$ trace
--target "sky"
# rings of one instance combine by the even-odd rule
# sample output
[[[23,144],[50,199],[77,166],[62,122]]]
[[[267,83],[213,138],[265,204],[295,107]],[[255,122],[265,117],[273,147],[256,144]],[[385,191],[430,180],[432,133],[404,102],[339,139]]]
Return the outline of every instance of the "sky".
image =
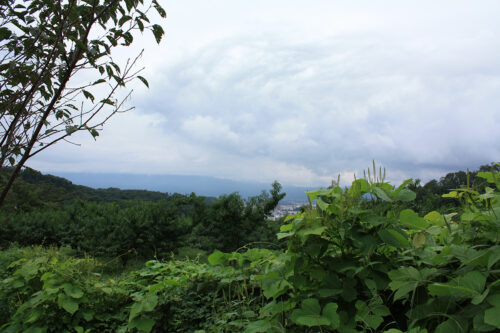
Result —
[[[325,186],[340,175],[343,184],[348,184],[374,161],[387,169],[387,179],[396,184],[407,178],[419,178],[425,181],[443,176],[448,172],[475,168],[500,159],[500,1],[493,1],[325,1],[159,0],[169,16],[164,20],[153,18],[165,28],[166,36],[158,47],[150,34],[137,39],[137,45],[122,52],[122,56],[145,50],[141,61],[150,89],[136,83],[130,102],[136,110],[115,116],[106,124],[95,142],[88,134],[74,137],[79,146],[60,142],[30,160],[27,165],[43,172],[71,172],[198,175],[248,181],[269,182],[277,180],[284,184],[302,186]]]

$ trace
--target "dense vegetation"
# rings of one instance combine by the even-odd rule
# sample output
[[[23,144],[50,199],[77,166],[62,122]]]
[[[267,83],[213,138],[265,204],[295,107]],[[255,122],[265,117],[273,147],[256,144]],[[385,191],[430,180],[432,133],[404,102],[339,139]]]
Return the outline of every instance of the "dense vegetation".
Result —
[[[428,186],[409,179],[396,188],[379,176],[355,180],[347,189],[334,184],[328,189],[308,192],[309,200],[317,202],[276,225],[277,238],[271,238],[273,226],[265,217],[283,196],[277,183],[270,192],[245,201],[236,194],[221,197],[211,204],[197,196],[172,195],[168,200],[156,202],[88,203],[77,201],[58,209],[39,210],[23,213],[3,213],[1,223],[4,251],[0,253],[0,324],[4,332],[135,332],[391,332],[492,332],[500,330],[500,175],[496,164],[463,177],[444,177]],[[158,260],[181,248],[209,250],[208,263],[195,260]],[[123,258],[128,252],[149,260],[140,268],[123,270]],[[447,178],[456,182],[440,195],[432,191],[447,185]],[[432,195],[439,195],[440,206],[430,199]],[[267,249],[259,248],[268,243],[275,243]],[[44,247],[25,247],[41,243]]]
[[[80,185],[76,185],[66,179],[48,174],[44,174],[33,169],[24,168],[16,180],[11,191],[7,197],[2,209],[11,211],[22,212],[51,208],[55,209],[62,208],[67,205],[79,200],[89,202],[121,202],[131,200],[153,201],[168,200],[170,196],[166,193],[142,190],[121,190],[116,188],[96,189]],[[13,170],[6,168],[5,172],[0,175],[0,181],[8,175]],[[206,198],[210,202],[216,198]]]

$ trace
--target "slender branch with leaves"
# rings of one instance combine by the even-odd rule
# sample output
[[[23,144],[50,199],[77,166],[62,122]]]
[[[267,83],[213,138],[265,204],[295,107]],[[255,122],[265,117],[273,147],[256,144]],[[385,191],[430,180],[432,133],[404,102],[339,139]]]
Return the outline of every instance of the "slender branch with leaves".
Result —
[[[164,32],[161,26],[150,22],[151,9],[165,19],[166,13],[156,0],[61,0],[57,1],[41,0],[24,1],[0,0],[0,171],[9,166],[14,168],[7,179],[1,182],[0,205],[2,204],[14,181],[27,160],[48,147],[80,131],[87,131],[96,139],[103,124],[116,114],[130,109],[123,103],[129,98],[130,92],[120,99],[115,96],[133,80],[138,79],[148,86],[147,80],[139,74],[143,70],[135,68],[142,53],[127,61],[122,67],[113,60],[113,50],[131,46],[134,40],[134,32],[152,31],[157,43],[161,41]]]

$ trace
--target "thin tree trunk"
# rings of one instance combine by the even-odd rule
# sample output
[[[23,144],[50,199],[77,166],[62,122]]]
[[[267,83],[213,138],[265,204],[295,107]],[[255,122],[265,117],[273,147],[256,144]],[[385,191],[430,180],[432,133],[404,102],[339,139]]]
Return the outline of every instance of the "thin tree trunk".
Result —
[[[31,151],[37,141],[39,135],[47,119],[48,118],[66,86],[77,63],[80,60],[83,50],[79,47],[74,54],[73,60],[68,68],[65,76],[47,108],[44,113],[32,135],[31,139],[23,154],[21,159],[10,176],[0,195],[0,208],[4,203],[5,199],[20,171],[30,156]],[[83,39],[84,45],[86,45],[89,32],[95,20],[92,20],[87,29],[85,37]]]

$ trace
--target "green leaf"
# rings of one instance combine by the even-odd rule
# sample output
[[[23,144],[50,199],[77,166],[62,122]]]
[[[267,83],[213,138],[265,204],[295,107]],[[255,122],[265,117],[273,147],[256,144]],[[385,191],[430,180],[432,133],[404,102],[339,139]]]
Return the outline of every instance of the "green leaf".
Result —
[[[492,172],[480,172],[475,176],[483,178],[487,180],[487,182],[491,183],[495,183],[495,178]]]
[[[147,80],[142,76],[138,75],[137,78],[141,81],[142,81],[145,86],[149,88],[149,84]]]
[[[416,193],[408,189],[403,189],[395,196],[395,200],[397,200],[405,202],[410,202],[416,199]]]
[[[377,233],[380,237],[386,244],[391,245],[398,248],[405,248],[410,246],[407,236],[406,236],[399,232],[395,230],[391,229],[382,229]]]
[[[78,302],[77,302],[72,298],[61,292],[58,296],[58,305],[72,315],[78,310],[79,306]]]
[[[309,298],[311,299],[306,299],[301,303],[301,307],[304,312],[308,314],[319,314],[321,310],[321,308],[318,300],[314,298]]]
[[[500,328],[500,307],[494,307],[486,310],[485,309],[484,316],[484,322],[497,328]]]
[[[355,317],[356,321],[362,322],[371,328],[377,329],[383,321],[383,314],[387,314],[386,308],[382,311],[380,311],[382,314],[377,313],[373,311],[374,307],[372,305],[368,306],[364,301],[358,300],[355,304],[357,311]]]
[[[445,321],[439,324],[435,329],[434,333],[452,333],[450,332],[459,333],[464,333],[466,332],[464,328],[460,326],[458,322],[453,318]]]
[[[247,326],[244,332],[245,333],[251,333],[266,332],[270,332],[272,327],[270,322],[266,320],[257,320],[259,321],[250,322]]]
[[[425,285],[432,276],[436,274],[437,269],[433,268],[423,268],[419,270],[411,266],[406,267],[402,267],[397,270],[393,270],[388,273],[389,277],[392,281],[389,283],[389,287],[395,292],[394,296],[394,300],[405,298],[410,292],[414,292],[418,286]]]
[[[330,204],[325,203],[323,200],[319,199],[316,200],[317,205],[322,211],[326,211],[328,209],[329,205]]]
[[[400,220],[401,224],[407,227],[412,230],[423,230],[427,228],[428,227],[428,223],[423,219],[419,217],[417,213],[410,209],[406,209],[400,212]]]
[[[121,26],[128,21],[132,19],[132,17],[127,15],[123,15],[125,16],[122,16],[118,22],[118,25]]]
[[[478,293],[472,289],[461,286],[447,284],[441,283],[434,283],[428,286],[429,294],[435,296],[451,296],[460,298],[464,297],[467,298],[471,298],[478,295]]]
[[[464,276],[457,279],[457,282],[465,287],[473,290],[477,292],[478,293],[482,293],[485,287],[486,280],[486,276],[481,273],[478,271],[474,270],[467,273]]]
[[[413,237],[412,244],[415,248],[420,248],[424,246],[426,242],[426,237],[424,233],[415,233]]]
[[[388,202],[393,202],[393,201],[385,191],[379,187],[375,186],[373,186],[373,190],[376,196],[381,199]]]
[[[214,251],[211,255],[208,256],[208,262],[213,266],[221,265],[222,264],[227,260],[228,254],[226,254],[218,250]]]
[[[444,226],[445,224],[444,220],[442,216],[439,212],[435,211],[431,211],[431,212],[425,215],[424,218],[426,221],[430,222],[434,225],[440,226]]]
[[[138,302],[133,304],[130,313],[129,318],[129,322],[130,322],[139,315],[145,312],[153,311],[156,306],[158,302],[158,296],[152,294],[148,294]]]
[[[294,310],[292,313],[293,319],[292,319],[296,324],[311,327],[317,326],[330,325],[330,321],[326,318],[322,316],[318,315],[314,315],[298,314],[301,310]]]
[[[158,0],[153,0],[152,2],[154,6],[154,7],[158,13],[162,18],[166,18],[167,15],[166,14],[165,10],[161,7],[157,1]]]
[[[62,285],[65,292],[67,295],[72,297],[73,298],[81,298],[84,294],[84,293],[80,288],[69,283],[66,283]]]
[[[0,27],[0,41],[7,39],[12,35],[12,33],[8,28],[4,27]]]
[[[323,309],[323,316],[329,320],[330,322],[330,328],[332,329],[336,329],[339,327],[340,323],[340,317],[338,313],[337,314],[338,305],[335,303],[331,302],[326,305]]]
[[[163,35],[164,35],[164,31],[162,27],[160,25],[156,24],[155,23],[152,27],[152,31],[157,43],[160,43]]]
[[[98,136],[99,136],[99,133],[96,129],[92,128],[94,129],[90,129],[90,133],[94,139]]]
[[[141,317],[143,318],[136,318],[128,324],[129,329],[130,328],[136,328],[138,331],[143,332],[149,333],[152,329],[156,322],[154,319]]]
[[[496,246],[490,249],[491,253],[490,257],[489,255],[487,266],[488,264],[488,269],[491,269],[500,259],[500,246]]]
[[[90,99],[93,103],[94,101],[94,96],[89,92],[85,90],[82,90],[83,93],[85,98],[88,99]]]

